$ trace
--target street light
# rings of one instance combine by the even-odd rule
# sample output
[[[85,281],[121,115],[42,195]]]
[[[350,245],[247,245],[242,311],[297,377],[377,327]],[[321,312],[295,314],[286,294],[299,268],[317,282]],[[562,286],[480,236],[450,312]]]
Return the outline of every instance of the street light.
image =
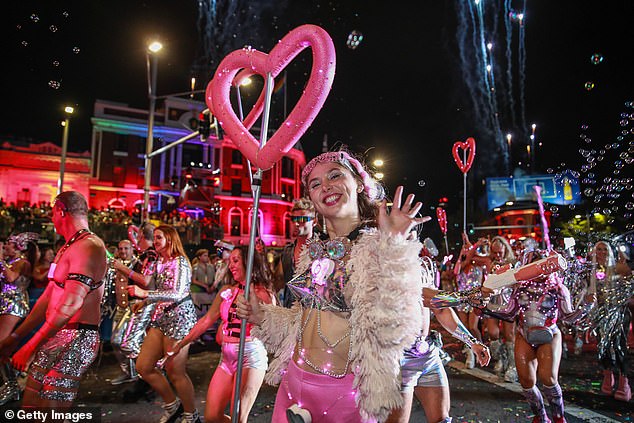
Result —
[[[158,53],[162,48],[162,44],[158,41],[154,41],[148,45],[148,49],[146,53],[146,57],[148,84],[149,112],[146,144],[145,165],[144,197],[142,219],[145,222],[149,220],[149,198],[151,179],[151,159],[150,155],[153,149],[153,137],[154,117],[156,105],[156,87],[157,83]]]
[[[382,159],[377,159],[373,161],[373,165],[376,167],[380,167],[383,166],[384,162]]]
[[[63,131],[62,146],[60,166],[60,174],[58,179],[58,183],[57,194],[59,195],[63,190],[65,167],[66,158],[68,139],[69,128],[70,120],[70,115],[74,112],[74,108],[71,106],[66,106],[64,109],[66,116],[65,120],[61,123],[64,128]]]

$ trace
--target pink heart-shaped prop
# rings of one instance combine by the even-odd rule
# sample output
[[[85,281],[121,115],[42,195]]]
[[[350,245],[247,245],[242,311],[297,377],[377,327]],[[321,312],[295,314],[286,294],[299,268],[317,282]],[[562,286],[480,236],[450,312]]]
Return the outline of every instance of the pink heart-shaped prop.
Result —
[[[235,51],[226,56],[220,64],[215,76],[206,88],[206,103],[212,112],[220,122],[225,132],[241,152],[256,166],[262,169],[270,169],[284,154],[288,152],[309,127],[323,105],[332,86],[335,70],[335,50],[332,40],[326,31],[316,25],[303,25],[291,31],[267,54],[248,48]],[[253,74],[258,74],[265,78],[268,72],[275,78],[301,51],[311,46],[313,60],[311,73],[303,93],[296,105],[277,131],[260,150],[259,143],[248,130],[263,112],[263,94],[243,122],[238,119],[231,105],[230,98],[230,90],[235,77],[242,68]]]
[[[474,138],[470,137],[464,142],[454,142],[452,149],[452,153],[454,160],[459,168],[464,175],[471,169],[475,155],[476,146]],[[463,151],[467,151],[467,159],[465,164],[462,160],[462,155],[459,149],[462,149]]]

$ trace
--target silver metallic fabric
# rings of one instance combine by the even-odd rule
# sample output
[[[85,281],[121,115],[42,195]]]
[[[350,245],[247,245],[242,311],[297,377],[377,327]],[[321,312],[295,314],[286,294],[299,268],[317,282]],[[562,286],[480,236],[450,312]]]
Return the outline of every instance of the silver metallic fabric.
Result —
[[[400,362],[401,368],[401,391],[408,392],[412,390],[417,386],[426,387],[435,387],[448,386],[448,379],[441,360],[439,356],[439,351],[437,347],[426,340],[419,338],[413,346],[405,351],[403,357]]]
[[[23,319],[29,312],[28,297],[26,289],[25,280],[28,282],[29,278],[21,274],[13,283],[9,283],[5,278],[1,278],[0,283],[0,315],[13,315]]]
[[[113,326],[113,330],[111,340],[112,345],[117,348],[128,358],[136,358],[139,354],[142,343],[157,304],[148,304],[134,314],[130,307],[126,308],[123,313],[121,318]]]
[[[180,256],[164,262],[158,262],[157,271],[154,275],[156,290],[148,292],[147,302],[157,304],[151,319],[150,326],[158,328],[166,336],[179,340],[184,338],[195,324],[197,320],[196,311],[190,296],[191,272],[191,265],[186,257]]]
[[[42,384],[40,394],[41,398],[51,400],[72,402],[76,397],[80,379],[97,356],[99,345],[99,335],[96,330],[88,329],[62,329],[52,338],[37,350],[34,360],[29,369],[29,377]]]

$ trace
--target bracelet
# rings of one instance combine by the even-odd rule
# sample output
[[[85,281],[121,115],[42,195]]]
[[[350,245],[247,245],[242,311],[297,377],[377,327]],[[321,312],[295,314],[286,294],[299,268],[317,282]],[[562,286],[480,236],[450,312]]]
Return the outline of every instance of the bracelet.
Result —
[[[129,275],[128,273],[128,278],[131,279],[132,279],[132,275],[135,273],[134,270],[130,270]]]

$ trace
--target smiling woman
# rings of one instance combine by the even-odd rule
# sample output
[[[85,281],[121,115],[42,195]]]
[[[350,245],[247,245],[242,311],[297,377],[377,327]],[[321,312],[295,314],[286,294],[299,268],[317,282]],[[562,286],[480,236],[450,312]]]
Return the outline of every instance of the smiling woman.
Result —
[[[246,274],[245,260],[248,255],[248,247],[242,246],[234,249],[229,256],[229,267],[233,280],[222,288],[207,312],[196,324],[185,338],[175,344],[167,354],[166,364],[181,350],[198,338],[219,319],[222,319],[222,329],[220,333],[222,337],[221,347],[222,351],[220,361],[210,382],[205,405],[205,422],[224,421],[229,418],[223,414],[230,401],[236,379],[238,351],[241,329],[241,322],[237,316],[235,298],[245,290]],[[267,351],[261,341],[250,335],[252,325],[247,325],[245,333],[245,352],[242,385],[240,392],[240,423],[246,423],[264,378],[268,363]],[[258,300],[264,303],[275,304],[275,296],[271,290],[271,277],[262,254],[254,254],[252,287]]]
[[[266,377],[268,383],[279,385],[272,422],[306,421],[319,416],[321,421],[384,421],[391,409],[402,405],[398,382],[399,360],[404,349],[413,342],[422,324],[420,316],[421,280],[418,256],[422,244],[410,238],[411,230],[428,219],[415,217],[422,205],[413,201],[414,195],[408,195],[402,205],[402,186],[396,189],[393,208],[388,212],[382,187],[368,174],[359,161],[345,151],[323,153],[307,164],[301,177],[317,213],[326,221],[321,233],[307,240],[298,260],[294,277],[288,284],[296,300],[290,309],[261,304],[239,298],[238,313],[254,324],[252,334],[264,342],[269,352],[275,354]],[[323,394],[325,388],[329,393],[326,399]]]

